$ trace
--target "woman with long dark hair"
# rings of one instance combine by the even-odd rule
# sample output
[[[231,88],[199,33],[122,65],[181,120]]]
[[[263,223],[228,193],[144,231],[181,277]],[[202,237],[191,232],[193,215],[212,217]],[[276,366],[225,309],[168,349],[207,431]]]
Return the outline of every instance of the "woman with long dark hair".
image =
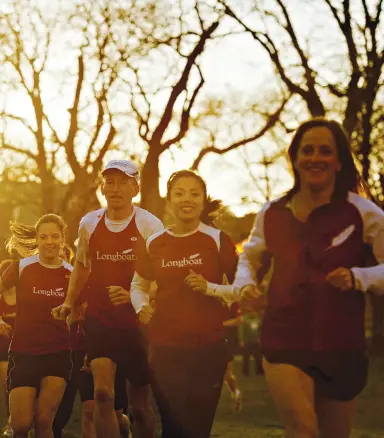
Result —
[[[264,357],[263,366],[269,387],[286,430],[286,438],[349,438],[358,395],[366,385],[368,362],[365,352],[364,325],[365,292],[384,293],[384,213],[376,204],[366,198],[366,190],[354,162],[348,138],[338,122],[321,118],[305,122],[297,129],[288,151],[294,174],[294,185],[286,196],[264,206],[257,216],[255,225],[241,255],[235,281],[244,299],[263,300],[257,279],[262,259],[266,254],[270,255],[272,274],[267,292],[265,313],[261,330],[261,346]],[[377,262],[376,266],[366,267],[367,253],[373,253]]]
[[[168,182],[167,203],[175,221],[173,226],[150,237],[147,242],[147,257],[139,257],[131,289],[132,302],[142,321],[146,322],[152,316],[148,329],[150,348],[150,361],[153,372],[152,388],[161,416],[163,438],[209,438],[228,360],[226,332],[223,322],[229,318],[229,309],[223,300],[215,296],[218,288],[226,288],[230,299],[233,295],[231,286],[222,285],[224,276],[231,282],[235,273],[238,257],[235,247],[228,235],[213,227],[213,215],[220,205],[218,201],[210,200],[204,180],[193,171],[183,170],[173,174]],[[152,315],[148,308],[150,282],[156,280],[158,288],[155,298],[155,311]]]
[[[15,438],[26,437],[34,425],[36,438],[53,438],[52,424],[72,369],[69,333],[65,321],[54,321],[51,316],[51,309],[61,303],[66,293],[72,267],[60,258],[60,250],[64,243],[66,226],[61,217],[53,214],[48,214],[41,217],[34,227],[11,223],[12,236],[7,245],[10,252],[14,250],[26,257],[10,265],[0,278],[0,293],[16,286],[16,319],[9,351],[8,389],[9,393],[9,406],[13,433]]]

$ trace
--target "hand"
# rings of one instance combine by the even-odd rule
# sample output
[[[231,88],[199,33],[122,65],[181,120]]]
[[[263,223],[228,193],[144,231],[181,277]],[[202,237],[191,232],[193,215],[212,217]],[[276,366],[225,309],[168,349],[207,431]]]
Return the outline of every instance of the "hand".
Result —
[[[8,324],[4,321],[1,318],[0,323],[0,336],[3,336],[9,338],[11,334],[12,330],[12,326]]]
[[[185,278],[185,282],[192,290],[197,291],[202,293],[206,293],[208,285],[208,283],[206,279],[201,275],[200,274],[196,274],[191,268],[189,271],[189,275]]]
[[[71,313],[71,306],[67,303],[64,302],[64,303],[56,307],[55,307],[51,310],[51,314],[54,319],[59,320],[66,320],[67,316]]]
[[[242,313],[255,312],[259,313],[263,311],[265,307],[265,297],[263,293],[254,285],[246,285],[241,290],[241,296],[240,305]]]
[[[139,320],[141,324],[147,325],[150,321],[154,312],[154,308],[149,305],[144,305],[146,306],[143,306],[139,313]]]
[[[125,289],[120,286],[108,286],[110,300],[114,306],[117,306],[129,303],[131,303],[131,300],[130,291],[129,291]]]
[[[343,291],[346,291],[352,289],[354,284],[353,275],[352,270],[345,268],[338,268],[333,271],[327,275],[326,280],[333,286]]]

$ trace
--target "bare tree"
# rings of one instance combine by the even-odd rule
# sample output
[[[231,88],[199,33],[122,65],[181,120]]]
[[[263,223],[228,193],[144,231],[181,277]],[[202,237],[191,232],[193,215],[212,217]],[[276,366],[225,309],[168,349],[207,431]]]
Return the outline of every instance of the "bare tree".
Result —
[[[156,7],[154,2],[135,2],[98,0],[94,2],[86,0],[75,3],[61,3],[55,12],[45,11],[34,1],[18,0],[0,18],[0,54],[3,95],[8,93],[9,101],[4,100],[0,113],[3,123],[0,145],[3,151],[10,151],[25,157],[27,166],[31,167],[41,187],[41,212],[60,212],[69,222],[69,239],[73,242],[80,217],[88,210],[98,205],[96,194],[102,162],[107,152],[116,146],[117,134],[113,112],[114,99],[120,92],[122,72],[131,58],[144,56],[150,45],[146,38],[146,31],[151,31],[155,22]],[[59,172],[63,170],[63,162],[69,166],[66,179],[68,183],[64,197],[58,195],[56,188],[62,179]],[[11,100],[16,97],[28,110],[12,107]],[[56,94],[49,88],[53,83]],[[60,112],[59,120],[55,116]],[[57,105],[62,105],[59,112]],[[21,131],[21,138],[17,138]]]
[[[275,0],[266,2],[266,7],[260,6],[260,2],[254,2],[253,12],[259,18],[257,27],[227,2],[220,0],[219,2],[225,9],[226,14],[240,24],[268,54],[280,79],[291,93],[300,96],[305,103],[311,116],[324,116],[329,110],[329,95],[323,93],[324,89],[344,104],[341,116],[345,129],[354,141],[354,146],[362,164],[364,178],[368,179],[372,171],[376,172],[376,166],[372,166],[372,160],[376,162],[376,153],[372,153],[372,135],[374,112],[378,102],[380,85],[383,81],[384,49],[382,42],[383,0],[377,0],[373,3],[366,0],[360,0],[360,14],[355,3],[348,0],[323,0],[320,6],[318,2],[314,7],[322,6],[327,8],[331,15],[328,19],[334,20],[335,28],[344,42],[345,50],[343,54],[345,76],[340,80],[330,81],[323,78],[320,70],[315,68],[314,58],[299,32],[300,27],[290,11],[287,0]],[[294,56],[294,63],[298,63],[299,69],[288,62],[283,50],[284,44],[289,44]],[[281,30],[279,39],[271,29],[276,27]],[[332,70],[334,66],[325,61],[325,65]],[[340,77],[340,71],[333,71],[336,77]],[[327,29],[331,28],[328,21]],[[324,18],[320,25],[324,25]]]
[[[196,1],[193,9],[185,13],[180,5],[178,19],[179,37],[166,39],[160,46],[166,46],[162,52],[166,61],[169,65],[169,73],[165,77],[166,86],[154,89],[151,83],[144,84],[144,80],[139,68],[132,68],[135,78],[135,84],[132,88],[133,97],[131,103],[137,118],[139,135],[146,145],[148,150],[142,169],[141,205],[159,216],[163,215],[163,201],[160,196],[159,185],[160,170],[159,165],[161,155],[175,146],[180,145],[185,149],[187,142],[187,137],[193,127],[198,128],[198,122],[209,114],[204,113],[203,94],[205,83],[204,75],[200,63],[200,58],[210,41],[224,38],[225,34],[219,29],[223,14],[222,8],[210,7],[209,2]],[[275,105],[269,114],[264,114],[264,123],[254,132],[247,136],[234,139],[230,144],[224,145],[215,144],[215,132],[210,132],[212,141],[201,148],[192,166],[196,170],[203,158],[210,153],[221,155],[239,148],[260,138],[276,124],[288,100],[283,96],[279,105]],[[167,89],[167,95],[160,111],[157,98],[158,94],[163,94]]]

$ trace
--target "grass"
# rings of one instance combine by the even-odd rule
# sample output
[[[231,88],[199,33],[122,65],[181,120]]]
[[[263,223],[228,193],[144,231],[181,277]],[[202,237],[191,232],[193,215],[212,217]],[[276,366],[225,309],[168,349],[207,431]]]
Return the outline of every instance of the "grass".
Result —
[[[240,374],[240,362],[236,359],[235,368],[239,385],[243,395],[243,411],[236,414],[231,411],[229,392],[224,387],[211,438],[281,438],[285,436],[278,418],[263,376],[253,376],[246,378]],[[359,406],[352,438],[384,438],[384,358],[375,358],[371,360],[369,382],[365,390],[360,397]],[[80,404],[78,399],[71,419],[66,429],[65,438],[80,438]],[[0,418],[4,422],[4,409],[1,405]]]

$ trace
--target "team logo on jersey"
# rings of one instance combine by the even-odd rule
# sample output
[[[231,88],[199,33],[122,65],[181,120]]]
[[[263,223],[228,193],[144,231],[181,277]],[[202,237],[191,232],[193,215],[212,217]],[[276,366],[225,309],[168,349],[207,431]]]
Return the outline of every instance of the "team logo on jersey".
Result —
[[[192,266],[201,265],[203,264],[203,260],[199,257],[200,255],[199,253],[191,255],[187,258],[188,257],[183,257],[183,259],[179,260],[167,261],[164,259],[162,259],[161,267],[163,268],[174,267],[182,268],[186,266]]]
[[[120,261],[133,261],[137,260],[137,257],[132,253],[133,249],[127,249],[120,252],[116,251],[116,252],[112,254],[108,254],[100,253],[100,251],[96,251],[96,260],[109,261],[115,262]]]
[[[48,289],[39,289],[34,286],[33,289],[33,294],[45,295],[46,296],[64,297],[64,288],[59,288],[53,289],[53,288],[46,290]]]
[[[132,236],[131,241],[137,241],[138,240],[137,237],[133,237]]]
[[[326,247],[326,251],[338,246],[339,246],[345,242],[352,234],[355,230],[355,225],[351,225],[346,228],[340,233],[332,239],[331,245],[327,248]]]

